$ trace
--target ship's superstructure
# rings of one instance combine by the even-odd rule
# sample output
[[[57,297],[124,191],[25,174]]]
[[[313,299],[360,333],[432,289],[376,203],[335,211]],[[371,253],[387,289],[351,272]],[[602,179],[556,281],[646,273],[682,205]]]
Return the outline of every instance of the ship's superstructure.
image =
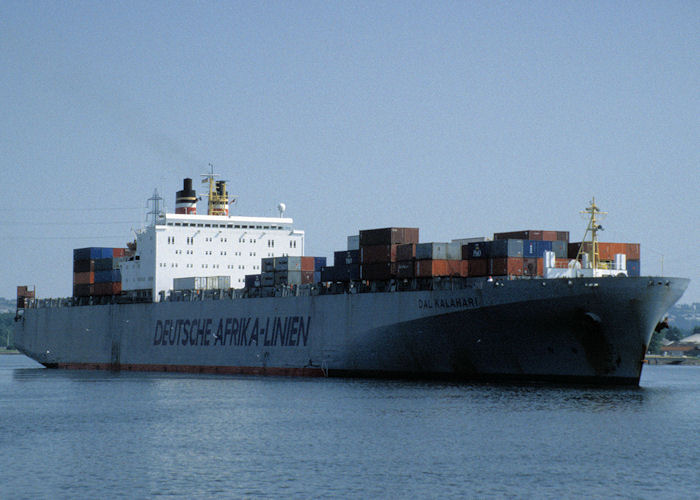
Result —
[[[178,278],[228,276],[231,288],[244,288],[245,275],[260,273],[261,257],[300,256],[304,254],[304,231],[293,228],[293,218],[284,217],[281,209],[279,217],[254,217],[229,215],[228,200],[225,181],[214,181],[214,174],[206,174],[210,189],[207,215],[196,214],[196,194],[192,187],[192,179],[184,179],[183,189],[177,193],[175,214],[160,212],[157,193],[149,200],[153,203],[151,223],[137,232],[134,255],[121,264],[122,292],[142,292],[153,297],[155,301],[174,288],[174,280]]]

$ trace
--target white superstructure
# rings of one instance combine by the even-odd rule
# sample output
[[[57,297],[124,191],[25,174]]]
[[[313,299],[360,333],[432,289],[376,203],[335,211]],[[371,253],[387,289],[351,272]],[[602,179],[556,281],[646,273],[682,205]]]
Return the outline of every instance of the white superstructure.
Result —
[[[244,288],[245,274],[259,274],[261,261],[263,257],[290,256],[302,256],[304,252],[304,231],[293,229],[293,219],[285,217],[258,217],[219,215],[199,215],[191,213],[155,214],[150,224],[136,232],[136,249],[133,257],[121,264],[122,291],[150,291],[155,301],[159,300],[159,293],[173,290],[173,280],[177,278],[211,276],[229,276],[231,288]]]

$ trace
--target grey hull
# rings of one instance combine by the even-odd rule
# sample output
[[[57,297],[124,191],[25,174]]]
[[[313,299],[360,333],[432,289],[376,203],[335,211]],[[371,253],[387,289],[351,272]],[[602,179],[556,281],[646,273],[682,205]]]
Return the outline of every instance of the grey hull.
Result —
[[[604,384],[638,384],[645,352],[656,324],[685,291],[688,279],[645,277],[640,278],[542,279],[487,282],[466,289],[348,294],[62,307],[38,307],[26,309],[16,325],[14,343],[22,352],[48,367],[308,375],[443,378],[466,380],[542,380]]]

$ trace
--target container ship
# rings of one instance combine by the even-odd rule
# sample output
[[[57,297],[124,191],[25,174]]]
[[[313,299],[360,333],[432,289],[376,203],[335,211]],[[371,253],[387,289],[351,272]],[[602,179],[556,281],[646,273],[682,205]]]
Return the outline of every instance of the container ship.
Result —
[[[14,341],[19,350],[48,368],[349,377],[425,378],[496,381],[541,381],[606,385],[638,385],[649,340],[669,309],[688,287],[688,279],[640,275],[640,244],[598,242],[601,212],[594,200],[584,211],[589,221],[582,241],[571,242],[567,231],[529,230],[495,233],[492,237],[460,238],[445,242],[419,242],[419,228],[395,227],[361,230],[347,239],[347,247],[334,252],[332,265],[323,257],[304,256],[304,231],[295,228],[280,202],[279,217],[249,217],[230,214],[227,186],[212,170],[201,179],[208,187],[207,214],[197,214],[197,195],[189,178],[176,194],[176,213],[163,213],[157,190],[151,199],[150,220],[124,248],[87,247],[73,251],[73,297],[39,299],[28,286],[19,286]]]

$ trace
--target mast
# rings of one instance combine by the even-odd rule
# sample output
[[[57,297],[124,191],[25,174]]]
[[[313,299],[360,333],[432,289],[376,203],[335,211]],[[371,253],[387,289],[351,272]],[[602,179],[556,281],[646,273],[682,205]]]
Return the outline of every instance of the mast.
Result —
[[[600,264],[599,250],[597,232],[604,230],[598,221],[608,213],[601,211],[595,203],[594,196],[589,207],[579,213],[583,215],[589,215],[589,220],[588,225],[575,260],[579,260],[583,254],[587,254],[591,263],[592,269],[597,270]],[[590,243],[588,252],[586,250],[586,243]],[[591,240],[587,242],[586,237],[590,234]]]
[[[220,175],[214,173],[213,165],[209,162],[210,172],[205,174],[201,174],[202,179],[202,183],[209,183],[208,206],[207,214],[210,215],[229,216],[229,200],[226,188],[226,181],[220,180],[218,181],[214,179]]]

